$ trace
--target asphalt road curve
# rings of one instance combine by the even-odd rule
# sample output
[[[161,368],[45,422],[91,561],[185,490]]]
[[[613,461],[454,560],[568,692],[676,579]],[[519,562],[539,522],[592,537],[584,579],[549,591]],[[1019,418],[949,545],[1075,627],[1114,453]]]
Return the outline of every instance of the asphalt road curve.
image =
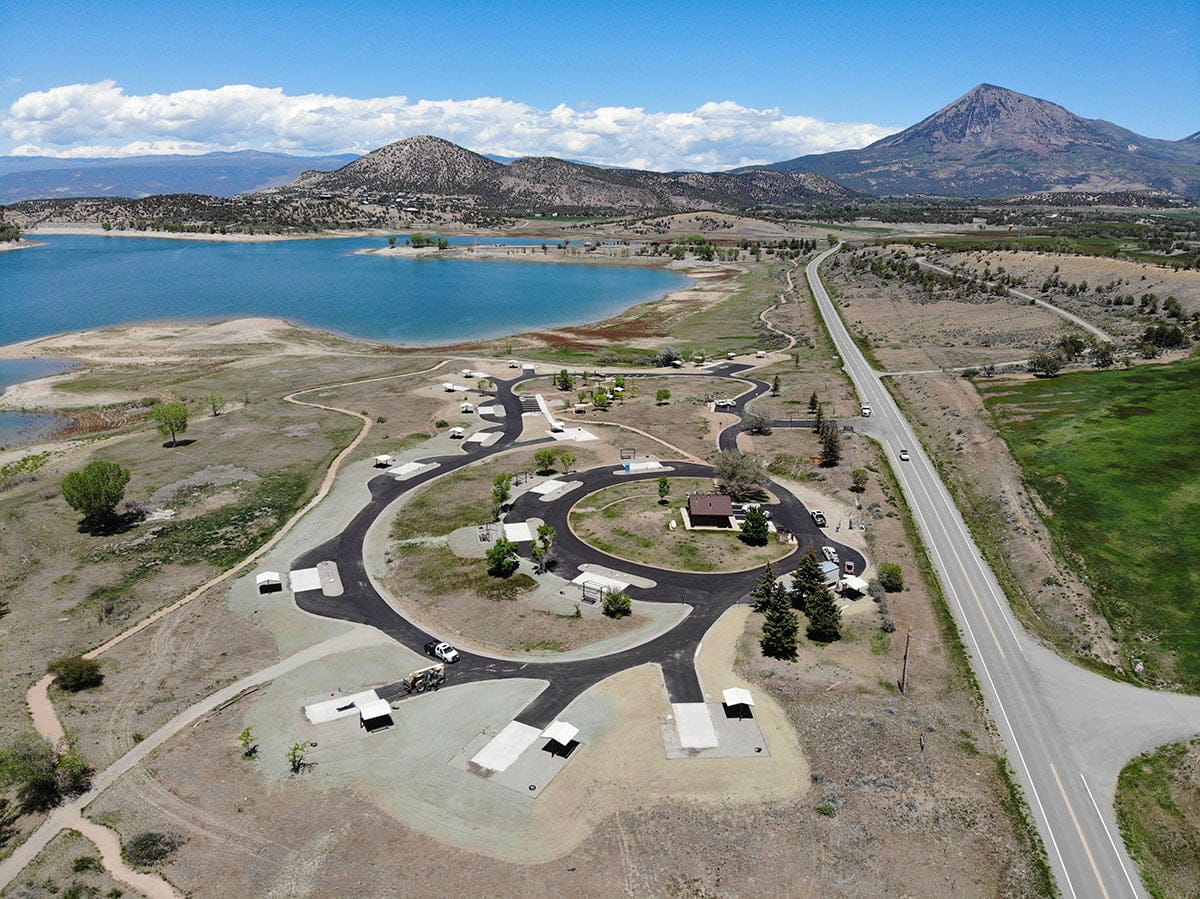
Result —
[[[608,556],[577,539],[566,523],[570,508],[588,494],[611,485],[642,479],[657,479],[661,473],[615,474],[616,465],[570,475],[584,484],[556,501],[546,502],[527,492],[518,498],[508,516],[512,521],[537,517],[556,527],[556,573],[568,580],[580,572],[581,563],[599,564],[655,580],[656,586],[648,591],[629,587],[631,597],[646,601],[689,604],[693,611],[674,628],[639,646],[605,656],[583,660],[555,661],[540,657],[526,661],[499,658],[460,650],[460,662],[448,668],[448,683],[459,684],[516,677],[547,680],[548,686],[516,718],[524,723],[544,728],[585,689],[618,672],[645,663],[659,663],[672,702],[698,702],[704,699],[694,667],[695,651],[709,628],[730,606],[745,600],[763,569],[724,574],[665,571]],[[510,446],[521,431],[520,402],[511,389],[520,380],[498,383],[495,401],[505,408],[504,435],[493,446],[471,454],[431,457],[440,466],[402,483],[384,474],[370,480],[371,501],[354,517],[342,533],[296,558],[291,568],[311,567],[323,560],[336,560],[345,592],[337,598],[326,597],[316,590],[295,595],[297,606],[311,614],[373,626],[419,654],[434,636],[399,614],[378,592],[365,569],[364,544],[369,527],[402,495],[416,489],[436,477]],[[806,547],[835,546],[843,561],[853,561],[860,572],[866,564],[861,553],[833,540],[815,526],[805,506],[779,485],[769,484],[780,502],[767,505],[777,526],[784,526],[797,536],[798,550],[774,565],[780,575],[796,567]],[[711,466],[669,460],[673,476],[712,477]],[[380,696],[393,701],[407,695],[400,682],[379,689]],[[723,365],[720,374],[735,375],[746,366]]]

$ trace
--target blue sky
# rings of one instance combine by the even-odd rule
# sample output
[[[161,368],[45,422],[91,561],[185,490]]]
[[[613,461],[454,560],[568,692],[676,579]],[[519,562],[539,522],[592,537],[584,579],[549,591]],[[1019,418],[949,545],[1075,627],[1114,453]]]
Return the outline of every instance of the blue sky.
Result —
[[[304,152],[362,150],[426,129],[481,150],[515,154],[543,152],[618,164],[734,165],[861,145],[922,118],[983,81],[1055,101],[1082,116],[1107,119],[1149,136],[1176,139],[1200,129],[1200,3],[1169,0],[1152,4],[1059,2],[994,4],[955,2],[899,3],[492,3],[136,2],[44,3],[0,2],[0,153],[88,154],[254,147]]]

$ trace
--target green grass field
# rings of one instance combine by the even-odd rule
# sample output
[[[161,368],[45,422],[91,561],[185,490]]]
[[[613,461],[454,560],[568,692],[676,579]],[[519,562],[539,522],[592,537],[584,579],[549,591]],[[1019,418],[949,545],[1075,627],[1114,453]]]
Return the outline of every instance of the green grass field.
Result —
[[[1143,881],[1152,897],[1189,896],[1200,895],[1200,795],[1197,789],[1195,750],[1200,743],[1167,745],[1132,760],[1121,772],[1117,788],[1116,809],[1121,831],[1142,875]]]
[[[1048,507],[1045,522],[1058,551],[1079,568],[1116,633],[1131,666],[1135,658],[1144,661],[1148,680],[1178,683],[1189,692],[1200,692],[1200,359],[1169,365],[1146,365],[1126,371],[1088,372],[1021,384],[979,385],[984,401],[1024,472],[1027,483]]]

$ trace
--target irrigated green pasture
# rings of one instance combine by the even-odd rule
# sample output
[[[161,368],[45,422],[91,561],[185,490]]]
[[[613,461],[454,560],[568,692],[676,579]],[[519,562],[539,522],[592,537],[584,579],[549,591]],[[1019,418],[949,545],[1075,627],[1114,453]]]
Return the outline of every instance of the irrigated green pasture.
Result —
[[[1024,472],[1027,484],[1042,498],[1047,509],[1046,524],[1058,550],[1080,568],[1120,640],[1130,666],[1139,658],[1146,664],[1145,676],[1156,681],[1178,682],[1190,692],[1200,692],[1200,359],[1169,365],[1145,365],[1127,371],[1089,372],[1018,384],[979,385],[986,404]]]

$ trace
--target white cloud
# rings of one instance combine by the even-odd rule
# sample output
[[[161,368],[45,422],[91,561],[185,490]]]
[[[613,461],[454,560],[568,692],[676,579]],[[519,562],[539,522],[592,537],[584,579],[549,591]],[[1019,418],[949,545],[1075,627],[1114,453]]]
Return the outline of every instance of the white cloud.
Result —
[[[808,153],[861,147],[896,130],[871,123],[836,123],[770,109],[753,109],[731,101],[709,102],[689,112],[649,112],[639,107],[567,106],[543,109],[493,96],[462,100],[411,100],[405,96],[353,98],[319,94],[289,96],[281,88],[235,85],[162,94],[129,95],[113,80],[75,84],[25,94],[0,113],[0,153],[5,143],[13,155],[116,156],[146,153],[200,153],[215,150],[257,149],[307,153],[366,152],[393,141],[417,134],[432,133],[480,152],[511,156],[538,155],[564,156],[600,164],[661,169],[716,169],[781,160]]]

